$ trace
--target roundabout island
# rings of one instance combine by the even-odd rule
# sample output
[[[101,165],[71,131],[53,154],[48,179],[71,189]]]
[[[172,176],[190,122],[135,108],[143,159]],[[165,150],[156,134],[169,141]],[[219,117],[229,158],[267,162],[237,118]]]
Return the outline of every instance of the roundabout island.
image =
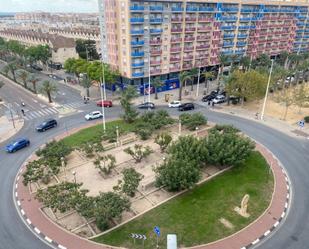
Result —
[[[290,197],[288,180],[278,160],[264,147],[248,138],[231,126],[210,124],[200,113],[180,115],[181,125],[173,120],[166,112],[160,111],[151,115],[145,114],[132,124],[116,120],[107,124],[107,132],[103,134],[101,125],[73,130],[68,134],[63,134],[39,150],[27,160],[16,179],[16,203],[26,223],[41,237],[51,244],[63,248],[110,248],[114,247],[139,248],[155,248],[157,241],[156,235],[153,231],[154,226],[161,227],[161,236],[158,241],[160,248],[166,248],[166,234],[177,234],[179,247],[214,248],[249,248],[270,234],[279,224],[286,214]],[[235,207],[241,207],[243,196],[248,196],[247,205],[248,217],[244,217],[235,211]],[[146,241],[136,240],[131,238],[131,233],[145,235]]]

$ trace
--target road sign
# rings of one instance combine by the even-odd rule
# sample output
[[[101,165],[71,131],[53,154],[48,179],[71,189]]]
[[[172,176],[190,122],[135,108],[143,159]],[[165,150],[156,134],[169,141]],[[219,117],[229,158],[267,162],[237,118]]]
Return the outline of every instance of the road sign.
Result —
[[[298,122],[298,125],[302,128],[303,128],[305,124],[304,120],[302,120]]]
[[[157,226],[154,227],[154,231],[158,237],[159,236],[161,235],[160,230],[161,229]]]
[[[141,234],[137,234],[131,233],[131,238],[136,239],[141,239],[145,240],[148,238],[146,236]]]

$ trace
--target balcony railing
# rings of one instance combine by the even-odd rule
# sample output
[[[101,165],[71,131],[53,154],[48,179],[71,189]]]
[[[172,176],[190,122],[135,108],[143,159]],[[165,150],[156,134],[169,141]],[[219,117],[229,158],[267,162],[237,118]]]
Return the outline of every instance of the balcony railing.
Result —
[[[198,19],[195,17],[187,17],[185,18],[186,22],[194,22]]]
[[[194,41],[196,39],[193,37],[185,37],[184,40],[187,41]]]
[[[197,36],[196,40],[199,41],[209,40],[211,37],[209,36]]]
[[[197,28],[199,32],[206,31],[211,31],[212,29],[212,27],[210,26],[203,26],[205,27],[201,26]]]
[[[143,51],[141,52],[132,52],[131,55],[133,57],[143,57],[144,56],[144,52]]]
[[[151,40],[149,41],[150,45],[157,45],[162,43],[162,40]]]
[[[170,51],[171,53],[180,52],[181,52],[182,49],[180,47],[178,48],[171,48]]]
[[[224,8],[225,7],[221,8],[222,11],[227,12],[233,13],[238,12],[238,8],[236,7],[226,7]]]
[[[238,34],[237,37],[239,39],[247,38],[248,35],[246,34]]]
[[[161,60],[150,60],[150,65],[157,65],[161,64]]]
[[[195,12],[199,10],[198,7],[188,6],[186,8],[187,13],[188,12]]]
[[[183,19],[180,17],[172,17],[171,20],[171,22],[178,22],[176,23],[181,22],[182,22]]]
[[[193,66],[190,64],[185,64],[184,66],[183,64],[183,69],[191,69]]]
[[[237,21],[237,17],[233,16],[227,17],[229,16],[223,16],[225,17],[221,17],[221,19],[222,21],[233,22]]]
[[[140,62],[136,63],[132,63],[132,67],[143,67],[144,66],[144,62]]]
[[[161,72],[161,69],[153,69],[151,70],[150,71],[151,75],[158,74],[162,73]]]
[[[242,25],[244,26],[240,26],[239,25],[238,30],[243,30],[252,29],[256,27],[253,25],[249,26],[251,25]]]
[[[180,7],[172,7],[172,12],[183,12],[184,9]]]
[[[235,30],[236,28],[236,26],[232,25],[230,26],[221,26],[221,30]]]
[[[142,40],[140,41],[131,41],[131,45],[134,46],[140,46],[144,45],[144,41]]]
[[[185,30],[187,32],[194,32],[195,31],[195,27],[186,27]]]
[[[159,12],[163,11],[163,6],[150,6],[149,9],[151,11],[155,11],[153,12],[159,11]]]
[[[196,48],[198,50],[207,49],[211,46],[209,45],[205,45],[207,44],[203,45],[197,45]]]
[[[144,34],[144,30],[142,29],[140,30],[131,30],[131,35],[140,35]]]
[[[237,42],[237,46],[240,47],[246,46],[246,42]]]
[[[198,21],[201,22],[209,22],[213,21],[213,19],[208,17],[203,17],[199,16]]]
[[[179,71],[180,70],[180,66],[176,66],[174,67],[170,67],[169,70],[171,72]]]
[[[223,38],[228,39],[233,39],[235,36],[235,34],[224,34]]]
[[[150,29],[150,33],[162,33],[163,31],[163,29]]]
[[[226,55],[230,55],[233,54],[233,51],[229,50],[227,51],[222,51],[222,54]]]
[[[163,21],[163,19],[161,18],[151,18],[150,21],[150,23],[162,23]]]
[[[171,43],[177,43],[182,42],[182,38],[180,37],[178,38],[171,38]]]
[[[223,47],[230,47],[234,46],[234,43],[232,42],[223,42]]]
[[[207,53],[199,53],[201,54],[197,54],[196,57],[199,58],[208,58],[209,56],[209,54]]]
[[[213,12],[214,10],[214,8],[210,7],[199,7],[199,11],[202,12]]]
[[[194,49],[194,47],[192,46],[185,46],[184,49],[185,52],[193,51]]]
[[[143,23],[144,22],[144,18],[130,18],[130,22],[133,23]]]
[[[181,61],[181,58],[179,57],[170,57],[170,61],[172,62],[176,62]]]
[[[193,56],[191,55],[189,56],[185,56],[184,55],[183,60],[192,60],[193,58]]]
[[[144,72],[133,72],[132,75],[132,77],[143,77],[144,76]]]
[[[151,50],[151,55],[161,55],[162,51],[163,50]]]
[[[171,32],[176,33],[181,33],[182,32],[182,28],[171,28]]]
[[[139,11],[137,12],[141,11],[144,11],[144,6],[131,6],[130,9],[132,11]]]

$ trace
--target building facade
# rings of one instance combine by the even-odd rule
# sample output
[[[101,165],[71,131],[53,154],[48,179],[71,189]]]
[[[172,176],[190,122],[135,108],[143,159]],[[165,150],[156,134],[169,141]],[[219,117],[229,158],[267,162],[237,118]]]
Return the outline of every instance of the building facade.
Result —
[[[205,68],[218,65],[220,54],[241,56],[246,55],[254,58],[263,53],[274,57],[284,51],[300,53],[309,50],[309,1],[297,1],[237,0],[222,1],[204,0],[163,0],[159,1],[151,0],[104,0],[104,21],[108,51],[108,62],[120,71],[123,77],[123,81],[138,83],[148,82],[149,72],[152,77],[160,75],[162,79],[168,80],[176,76],[180,71],[189,70],[195,67]]]

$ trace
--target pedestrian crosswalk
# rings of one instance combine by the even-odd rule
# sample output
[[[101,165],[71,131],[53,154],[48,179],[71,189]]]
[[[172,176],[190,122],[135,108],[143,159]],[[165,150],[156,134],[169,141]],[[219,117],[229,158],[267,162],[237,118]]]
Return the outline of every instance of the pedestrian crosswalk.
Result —
[[[80,107],[85,106],[85,104],[81,101],[77,101],[79,102],[66,103],[68,104],[61,105],[65,108],[69,108],[78,109]]]
[[[46,108],[38,110],[25,110],[25,115],[23,117],[24,119],[29,121],[30,120],[37,119],[45,117],[58,115],[58,113],[59,113],[57,109],[53,107],[48,107],[50,108]]]

